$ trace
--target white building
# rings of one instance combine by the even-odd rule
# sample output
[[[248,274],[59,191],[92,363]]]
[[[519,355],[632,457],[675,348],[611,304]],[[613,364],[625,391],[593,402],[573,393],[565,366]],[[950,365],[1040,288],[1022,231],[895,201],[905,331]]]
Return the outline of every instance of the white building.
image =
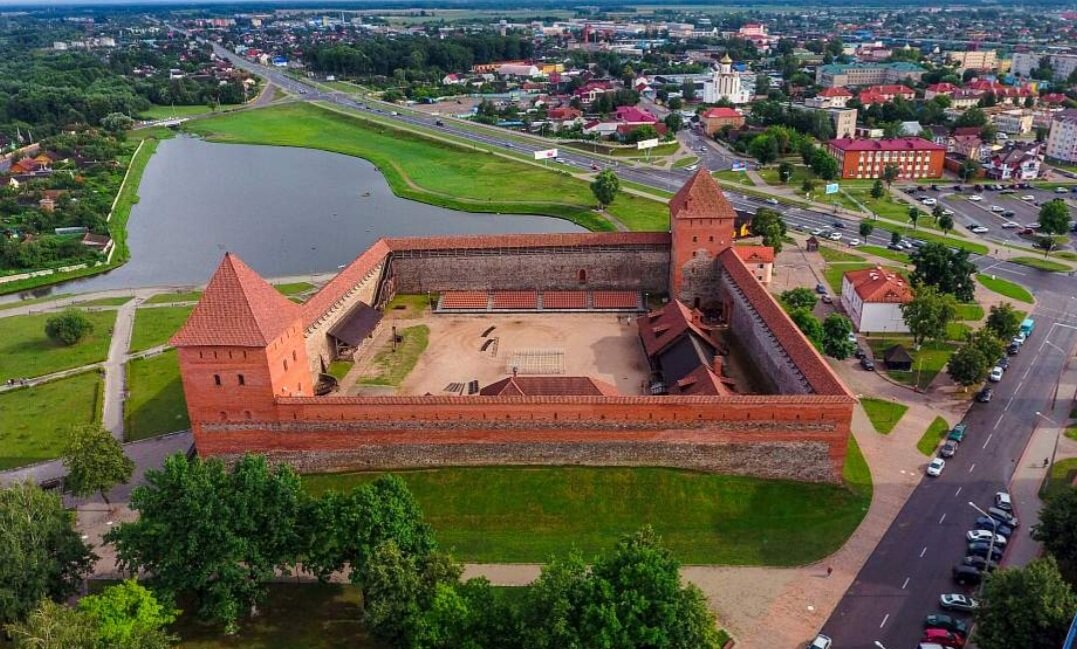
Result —
[[[718,67],[713,72],[710,79],[705,80],[703,86],[703,103],[717,103],[721,100],[725,99],[736,105],[749,103],[753,95],[753,89],[746,88],[742,74],[732,69],[732,61],[727,53],[721,60]]]
[[[1041,61],[1045,60],[1050,65],[1056,81],[1065,81],[1077,68],[1077,54],[1060,53],[1056,54],[1047,54],[1024,52],[1015,52],[1012,59],[1011,72],[1022,77],[1030,77],[1032,70],[1040,67]]]
[[[912,291],[907,281],[901,276],[887,271],[880,267],[845,272],[842,282],[841,304],[858,332],[906,333],[910,330],[904,321],[900,306],[914,299]]]
[[[1055,114],[1052,119],[1049,135],[1047,139],[1046,156],[1051,159],[1067,162],[1077,162],[1077,110],[1069,109]]]

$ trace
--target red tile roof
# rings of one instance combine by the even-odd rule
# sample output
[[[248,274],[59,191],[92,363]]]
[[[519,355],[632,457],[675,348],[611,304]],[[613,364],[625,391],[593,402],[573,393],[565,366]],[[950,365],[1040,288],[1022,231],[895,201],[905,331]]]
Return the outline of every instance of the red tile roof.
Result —
[[[701,116],[703,119],[714,118],[742,118],[743,116],[739,112],[732,108],[724,107],[714,107],[705,111]]]
[[[864,303],[907,303],[913,299],[913,294],[908,282],[901,275],[889,272],[879,267],[846,272],[844,275]]]
[[[687,332],[692,331],[716,348],[718,344],[709,330],[701,325],[701,312],[690,308],[678,300],[673,300],[661,308],[636,318],[639,334],[647,356],[653,358]]]
[[[767,246],[735,246],[734,249],[737,255],[746,263],[773,263],[775,258],[774,248]]]
[[[479,391],[480,396],[620,396],[619,392],[614,386],[590,377],[534,376],[511,376],[484,387]]]
[[[184,325],[171,339],[171,344],[177,347],[190,346],[218,346],[263,347],[275,340],[289,327],[300,323],[301,307],[286,298],[232,253],[227,253],[208,284],[199,302]]]
[[[669,233],[655,232],[610,232],[606,233],[565,233],[529,234],[474,235],[392,238],[382,240],[390,251],[466,249],[520,248],[546,246],[551,247],[580,247],[618,245],[669,245],[671,240]]]
[[[927,86],[926,90],[929,91],[940,94],[945,94],[954,92],[958,90],[958,86],[947,82],[942,83],[938,83]]]
[[[633,106],[620,106],[615,110],[614,117],[615,120],[637,123],[655,123],[659,121],[654,115],[647,111]]]
[[[380,239],[367,249],[302,305],[302,315],[304,327],[308,327],[324,314],[338,302],[350,291],[369,273],[382,263],[391,250],[384,239]]]
[[[818,352],[771,295],[756,279],[731,247],[720,253],[718,258],[723,270],[740,289],[791,361],[803,375],[816,395],[831,395],[852,396],[848,389]]]
[[[732,380],[720,377],[710,368],[705,365],[701,365],[675,383],[670,389],[673,394],[684,395],[698,395],[725,396],[736,393],[731,387]]]
[[[710,218],[736,220],[736,212],[708,170],[701,166],[688,182],[670,199],[669,204],[671,218]]]
[[[830,140],[830,146],[842,151],[945,151],[945,146],[917,137],[904,137],[902,138],[878,139],[861,138],[861,139],[841,138]]]
[[[884,95],[897,96],[915,96],[915,90],[903,85],[897,84],[890,84],[886,85],[875,85],[867,88],[862,92],[867,93],[876,93]]]

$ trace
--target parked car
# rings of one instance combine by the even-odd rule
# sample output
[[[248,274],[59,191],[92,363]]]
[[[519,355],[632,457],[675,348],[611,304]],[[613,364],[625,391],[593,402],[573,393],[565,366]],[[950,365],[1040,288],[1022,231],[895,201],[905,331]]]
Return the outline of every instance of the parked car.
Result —
[[[981,529],[993,531],[1008,538],[1011,537],[1015,530],[1011,527],[988,516],[980,516],[976,518],[975,525],[976,529]]]
[[[1014,528],[1019,527],[1019,521],[1018,517],[1009,512],[1000,509],[996,507],[990,507],[986,510],[988,515],[1004,524]]]
[[[925,617],[923,625],[924,628],[940,628],[965,635],[968,633],[968,624],[964,621],[958,618],[944,614],[930,614]]]
[[[995,507],[1001,510],[1009,512],[1013,511],[1011,496],[1006,491],[1000,491],[995,494],[994,501]]]
[[[1019,228],[1020,224],[1014,221],[1007,221],[1000,226],[1005,229],[1010,229]]]
[[[990,232],[989,228],[981,225],[977,225],[970,227],[970,231],[977,234],[984,234]]]
[[[986,386],[976,393],[976,401],[980,403],[987,403],[991,401],[993,394],[993,390],[990,386]]]
[[[970,195],[968,198],[969,201],[972,201],[977,202],[982,201],[982,196],[978,195]]]
[[[995,383],[1000,382],[1003,376],[1003,370],[1000,366],[996,366],[992,368],[988,377],[988,380]]]
[[[825,285],[821,283],[817,283],[815,290],[816,293],[821,295],[827,293],[828,289]]]
[[[960,443],[965,438],[967,427],[964,423],[959,423],[951,430],[947,437],[947,441],[952,441]]]
[[[1005,211],[1005,208],[1002,207],[997,205],[991,205],[990,210],[991,212],[996,213],[1001,213]]]
[[[990,572],[1000,567],[997,561],[988,561],[985,557],[974,555],[970,555],[962,558],[962,565],[965,565],[973,567],[982,572]]]
[[[844,221],[836,220],[832,223],[832,227],[839,229],[843,229],[847,226],[846,225]]]
[[[939,449],[939,456],[945,458],[951,458],[955,455],[957,448],[957,444],[953,442],[947,442]]]
[[[935,457],[929,464],[926,469],[926,474],[929,476],[936,477],[940,476],[945,466],[945,461],[943,458]]]
[[[816,228],[811,231],[812,236],[820,236],[823,232],[824,231],[820,228]]]
[[[993,536],[996,547],[1005,546],[1007,542],[1006,537],[988,530],[974,529],[966,532],[966,540],[969,542],[985,542],[990,543]]]
[[[1009,360],[1007,356],[1001,356],[996,363],[997,366],[1001,367],[1005,370],[1009,370]]]
[[[952,577],[955,582],[962,585],[978,585],[982,580],[982,573],[972,566],[960,565],[952,567]]]
[[[953,610],[967,612],[974,611],[979,608],[979,601],[960,593],[940,594],[940,606],[946,610]]]
[[[825,304],[830,304],[834,303],[832,297],[828,294],[823,294],[820,299]]]
[[[807,647],[807,649],[831,649],[832,645],[832,639],[826,635],[818,634]]]
[[[861,346],[857,346],[854,351],[854,355],[857,359],[861,359],[867,356],[866,352]]]
[[[853,247],[860,246],[862,243],[860,239],[856,238],[851,238],[853,239],[848,240],[847,245],[851,247]]]
[[[1020,345],[1014,343],[1010,343],[1007,347],[1006,352],[1008,355],[1013,356],[1018,354],[1020,350]]]
[[[861,357],[859,363],[862,368],[867,371],[874,371],[875,367],[874,362],[870,359],[865,356]]]
[[[992,549],[989,543],[979,542],[967,543],[967,554],[972,555],[976,555],[986,557],[990,554],[990,558],[994,561],[1001,560],[1003,553],[1003,549],[997,545]]]
[[[948,630],[939,628],[927,628],[924,632],[920,642],[931,642],[955,649],[961,649],[965,643],[965,637]]]
[[[921,199],[921,203],[926,206],[933,206],[937,204],[937,200],[934,198],[928,197]]]
[[[830,234],[829,234],[827,238],[833,241],[840,241],[842,238],[842,234],[838,232],[834,232]]]

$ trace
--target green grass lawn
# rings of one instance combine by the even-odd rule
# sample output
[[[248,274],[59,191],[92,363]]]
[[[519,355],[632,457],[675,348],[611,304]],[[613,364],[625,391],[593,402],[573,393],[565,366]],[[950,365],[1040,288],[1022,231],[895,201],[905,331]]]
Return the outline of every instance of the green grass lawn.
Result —
[[[986,288],[994,292],[1018,301],[1030,304],[1035,303],[1032,294],[1022,286],[1014,282],[1000,278],[994,277],[984,274],[977,274],[976,279]]]
[[[418,317],[429,309],[431,300],[436,305],[438,297],[436,293],[429,296],[425,294],[397,294],[387,304],[384,309],[385,316],[390,316],[404,318],[409,318]]]
[[[866,253],[904,264],[908,264],[910,260],[908,254],[888,249],[882,246],[868,245],[863,245],[857,249]]]
[[[429,328],[425,325],[416,325],[402,330],[398,333],[403,339],[394,352],[391,348],[386,348],[378,352],[372,360],[378,372],[375,376],[362,378],[360,383],[372,385],[399,385],[413,368],[428,344]]]
[[[140,118],[154,120],[165,119],[172,117],[187,117],[205,115],[214,111],[206,104],[198,105],[180,105],[174,106],[154,105],[140,114]],[[221,105],[223,110],[235,107],[239,105]]]
[[[135,352],[166,344],[171,337],[185,322],[194,308],[190,306],[181,306],[173,307],[164,307],[141,308],[136,311],[134,326],[129,351]]]
[[[936,417],[919,440],[917,444],[917,449],[924,455],[929,457],[933,456],[938,445],[950,430],[949,424],[941,417]]]
[[[978,321],[984,319],[985,312],[982,306],[976,303],[961,303],[957,305],[956,318],[963,321]]]
[[[883,358],[885,350],[898,343],[903,344],[913,360],[912,369],[908,371],[891,370],[880,367],[891,378],[903,384],[925,389],[943,369],[950,356],[958,345],[948,342],[926,342],[919,351],[915,349],[910,336],[889,336],[887,337],[869,337],[868,342],[872,349],[874,357],[879,359]]]
[[[967,335],[973,330],[970,326],[961,322],[949,322],[946,326],[946,339],[952,341],[965,342],[967,339]]]
[[[677,160],[672,163],[671,168],[681,168],[696,164],[699,162],[699,158],[696,156],[687,156]]]
[[[131,300],[133,296],[119,296],[117,297],[106,297],[77,303],[79,307],[86,306],[119,306],[125,304]]]
[[[0,394],[0,457],[0,470],[16,467],[58,457],[62,452],[67,433],[71,427],[91,423],[99,419],[102,382],[99,372],[89,371],[70,377]]]
[[[745,172],[739,171],[724,170],[722,171],[713,172],[712,175],[717,179],[729,183],[751,187],[755,185]]]
[[[354,365],[353,362],[342,360],[336,360],[331,362],[327,370],[327,373],[335,378],[339,381],[344,378]]]
[[[568,219],[594,230],[611,230],[613,225],[592,211],[594,200],[587,183],[563,173],[513,161],[491,153],[468,149],[458,144],[441,141],[382,123],[304,103],[297,103],[246,111],[190,123],[189,128],[216,141],[308,147],[366,158],[377,165],[397,195],[449,208],[477,212],[544,214]],[[654,200],[641,205],[621,206],[615,202],[608,211],[632,229],[646,229],[664,220],[667,208]]]
[[[220,627],[201,624],[191,615],[182,615],[171,629],[180,636],[179,649],[387,649],[368,636],[362,623],[361,592],[353,585],[304,583],[278,583],[269,585],[269,595],[257,618],[241,620],[239,633],[228,637]]]
[[[189,422],[185,399],[179,373],[177,354],[175,350],[171,350],[149,358],[132,360],[127,367],[127,379],[129,396],[125,403],[125,429],[127,441],[132,441],[189,428]]]
[[[1046,479],[1041,487],[1040,494],[1042,499],[1047,500],[1059,492],[1069,488],[1077,474],[1077,458],[1067,458],[1055,462],[1051,469],[1050,476]]]
[[[902,237],[939,243],[952,247],[966,250],[974,254],[985,255],[989,252],[987,246],[973,241],[926,231],[922,228],[914,230],[910,227],[904,227],[879,221],[875,221],[876,231],[898,232]]]
[[[274,287],[281,293],[287,296],[291,296],[309,291],[314,288],[314,285],[308,282],[296,282],[292,283],[275,284]]]
[[[1037,257],[1026,257],[1022,256],[1013,258],[1009,260],[1013,263],[1040,270],[1050,272],[1068,272],[1073,269],[1069,265]]]
[[[1077,441],[1077,425],[1071,425],[1065,429],[1064,435],[1068,438]]]
[[[656,196],[660,196],[669,199],[676,193],[670,191],[657,188],[627,180],[621,179],[621,183],[622,189],[626,188],[630,188]]]
[[[828,262],[863,262],[867,261],[865,257],[848,252],[829,245],[821,245],[818,250],[821,257]]]
[[[111,337],[110,332],[115,322],[116,311],[85,312],[85,316],[94,326],[93,332],[77,344],[70,346],[59,345],[47,338],[44,332],[47,320],[56,314],[40,314],[13,316],[0,318],[0,381],[5,381],[9,378],[36,377],[67,369],[104,361],[107,355]]]
[[[860,403],[876,431],[882,434],[889,434],[908,409],[906,405],[883,399],[864,397],[860,399]]]
[[[169,293],[165,293],[154,295],[145,301],[144,304],[162,304],[186,302],[197,302],[201,297],[202,291],[186,291],[188,292]]]
[[[49,295],[44,297],[24,299],[6,303],[0,304],[0,310],[15,308],[20,307],[31,306],[47,302],[66,297],[70,297],[70,294],[61,294],[57,295]]]
[[[418,499],[442,546],[464,561],[503,562],[541,562],[576,547],[588,558],[613,545],[620,536],[648,524],[655,528],[678,559],[688,564],[797,565],[817,560],[837,550],[864,517],[870,500],[871,480],[863,458],[852,439],[845,472],[848,485],[840,486],[731,476],[658,468],[522,467],[448,468],[400,473]],[[308,475],[302,478],[307,489],[316,494],[328,489],[347,489],[374,479],[378,473]]]

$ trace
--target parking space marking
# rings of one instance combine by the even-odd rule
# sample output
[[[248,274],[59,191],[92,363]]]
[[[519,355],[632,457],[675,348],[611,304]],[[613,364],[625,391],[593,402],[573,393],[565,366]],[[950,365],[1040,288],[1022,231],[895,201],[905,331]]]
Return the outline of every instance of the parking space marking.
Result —
[[[890,615],[891,614],[887,613],[882,620],[882,621],[879,626],[880,630],[886,623]]]
[[[969,468],[969,473],[971,473],[974,469],[976,465],[973,463]]]
[[[926,553],[927,548],[928,547],[924,546],[919,556],[921,558],[923,558]]]
[[[939,524],[941,525],[944,521],[946,517],[946,513],[945,513],[940,517]]]
[[[905,590],[910,581],[910,578],[908,577],[907,576],[901,588],[903,590]]]
[[[954,495],[956,498],[961,493],[962,489],[963,488],[959,486],[956,491]]]
[[[983,446],[981,447],[985,450],[991,440],[993,433],[990,433]]]

